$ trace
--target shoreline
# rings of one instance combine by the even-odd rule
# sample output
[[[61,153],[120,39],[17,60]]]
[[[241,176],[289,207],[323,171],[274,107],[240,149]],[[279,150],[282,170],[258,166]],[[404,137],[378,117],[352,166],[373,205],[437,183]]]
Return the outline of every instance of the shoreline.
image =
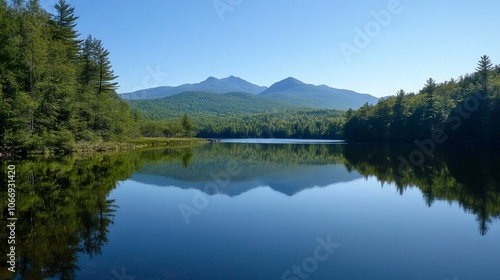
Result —
[[[208,140],[200,138],[140,138],[136,139],[130,139],[119,142],[98,142],[100,143],[82,142],[76,143],[74,147],[68,151],[64,151],[52,149],[49,149],[37,151],[30,151],[26,153],[20,153],[4,151],[0,151],[0,159],[5,159],[15,157],[23,158],[33,156],[71,155],[78,154],[94,153],[133,150],[158,147],[170,147],[174,148],[195,146],[209,143]]]

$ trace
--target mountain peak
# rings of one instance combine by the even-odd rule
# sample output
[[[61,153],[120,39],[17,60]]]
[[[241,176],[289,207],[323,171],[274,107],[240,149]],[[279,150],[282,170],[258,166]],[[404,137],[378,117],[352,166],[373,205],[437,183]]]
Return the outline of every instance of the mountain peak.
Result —
[[[262,87],[251,83],[239,77],[238,77],[231,75],[231,76],[219,80],[222,82],[239,90],[236,91],[246,92],[254,94],[258,94],[267,89],[267,87]]]
[[[232,76],[228,76],[230,77],[219,79],[224,82],[226,81],[230,82],[231,81],[244,81],[244,80],[238,77],[231,75]]]
[[[220,81],[220,80],[212,76],[210,76],[203,82],[209,82]]]
[[[295,83],[304,84],[304,83],[297,79],[293,77],[289,77],[285,79],[280,82],[291,82]]]
[[[276,83],[269,88],[272,88],[273,86],[277,86],[289,88],[306,85],[306,84],[301,81],[297,79],[292,77],[289,77],[285,79]]]
[[[306,85],[306,84],[297,79],[296,79],[292,77],[289,77],[285,79],[278,82],[274,84],[262,93],[263,94],[270,94],[276,92],[286,91],[295,88],[300,87]]]

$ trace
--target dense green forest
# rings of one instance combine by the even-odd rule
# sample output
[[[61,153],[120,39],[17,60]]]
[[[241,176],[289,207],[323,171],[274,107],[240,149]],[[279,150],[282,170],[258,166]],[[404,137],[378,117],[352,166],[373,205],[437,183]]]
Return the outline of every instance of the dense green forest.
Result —
[[[500,66],[493,67],[489,57],[484,55],[479,62],[476,72],[438,84],[432,78],[428,79],[423,89],[417,94],[399,91],[396,96],[384,99],[374,106],[367,105],[355,111],[349,110],[346,114],[346,121],[344,127],[344,135],[349,141],[358,142],[409,142],[418,139],[431,139],[438,144],[445,142],[476,143],[500,143]]]
[[[211,118],[207,117],[202,119],[198,122],[197,135],[201,137],[238,138],[294,138],[317,139],[341,139],[343,122],[342,117],[345,112],[334,110],[289,110],[287,111],[276,112],[221,118]]]
[[[55,12],[52,14],[41,8],[39,1],[33,0],[25,1],[21,0],[11,1],[0,0],[0,150],[15,152],[52,149],[62,151],[70,151],[79,142],[118,141],[133,134],[134,120],[129,105],[118,96],[116,79],[109,58],[109,53],[101,41],[89,35],[83,40],[79,39],[80,35],[76,29],[77,18],[72,7],[64,0],[59,0],[55,5]]]
[[[265,97],[258,97],[252,94],[244,93],[236,93],[220,94],[201,92],[186,92],[165,98],[144,100],[137,100],[129,101],[133,109],[138,111],[143,119],[141,123],[141,134],[145,136],[169,137],[183,131],[181,125],[178,120],[181,115],[189,111],[189,117],[192,121],[196,132],[196,136],[206,138],[254,138],[258,137],[295,138],[333,138],[338,139],[342,137],[342,121],[343,111],[331,110],[306,109]]]
[[[191,116],[185,113],[180,122],[176,118],[161,120],[142,119],[138,125],[140,135],[151,137],[171,137],[177,135],[191,136],[195,134],[197,137],[206,138],[294,138],[317,139],[342,139],[343,111],[329,110],[287,110],[267,113],[236,115],[224,117],[219,117],[208,114]]]

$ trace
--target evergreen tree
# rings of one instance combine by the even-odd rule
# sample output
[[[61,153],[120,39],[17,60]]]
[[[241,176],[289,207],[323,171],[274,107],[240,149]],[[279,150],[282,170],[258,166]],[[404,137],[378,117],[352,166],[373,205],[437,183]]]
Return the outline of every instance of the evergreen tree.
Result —
[[[82,93],[90,89],[98,95],[105,93],[115,92],[118,86],[118,82],[112,82],[117,78],[114,74],[109,58],[109,52],[103,46],[102,41],[95,38],[89,35],[83,42],[80,54],[81,70],[78,79],[82,87],[81,91]]]
[[[132,114],[132,115],[134,122],[134,129],[133,134],[134,132],[134,137],[137,137],[138,135],[138,126],[140,121],[142,117],[138,109],[133,109]]]
[[[94,45],[94,40],[90,34],[83,42],[81,46],[79,64],[78,82],[80,86],[79,92],[82,94],[86,92],[92,85],[93,82],[97,81],[96,75],[97,71],[96,64],[94,60],[94,50],[93,43]]]
[[[80,56],[80,71],[78,79],[81,88],[80,91],[81,95],[91,88],[96,87],[98,78],[97,77],[97,64],[95,58],[95,40],[90,34],[83,42],[81,47]]]
[[[423,114],[421,137],[427,137],[429,132],[433,130],[439,125],[438,114],[439,114],[435,97],[435,93],[437,85],[434,79],[430,78],[426,81],[423,91],[425,95],[424,116]]]
[[[193,128],[194,128],[190,118],[188,114],[186,112],[182,118],[181,123],[181,124],[185,134],[185,136],[189,136],[188,137],[192,135]]]
[[[494,133],[492,126],[492,122],[496,124],[497,120],[490,119],[490,112],[493,108],[493,104],[490,104],[491,98],[488,87],[490,82],[491,73],[493,69],[492,64],[488,56],[485,55],[480,58],[476,71],[476,76],[478,79],[479,84],[474,84],[472,88],[476,93],[479,93],[486,98],[481,98],[478,103],[478,107],[470,115],[470,117],[464,120],[463,131],[463,140],[467,142],[485,142],[491,140],[491,134]]]
[[[52,17],[52,21],[55,28],[54,37],[57,39],[62,41],[67,48],[66,53],[70,59],[75,60],[77,54],[79,50],[79,44],[82,42],[78,39],[79,35],[75,28],[76,26],[76,20],[80,17],[74,16],[74,7],[72,7],[64,0],[59,0],[54,6],[56,13]]]
[[[103,46],[101,40],[96,40],[94,43],[94,53],[96,58],[98,73],[98,94],[109,92],[113,92],[117,89],[118,83],[112,81],[119,77],[115,76],[111,64],[109,60],[109,53]]]
[[[480,78],[480,82],[483,88],[484,93],[487,94],[488,86],[488,82],[490,74],[493,69],[493,67],[490,59],[488,55],[483,55],[478,63],[476,70],[478,73]]]
[[[393,114],[392,121],[390,127],[389,133],[390,133],[392,139],[396,141],[401,141],[406,138],[405,123],[405,118],[406,118],[404,101],[405,97],[405,91],[401,89],[396,94],[396,100],[393,109]]]

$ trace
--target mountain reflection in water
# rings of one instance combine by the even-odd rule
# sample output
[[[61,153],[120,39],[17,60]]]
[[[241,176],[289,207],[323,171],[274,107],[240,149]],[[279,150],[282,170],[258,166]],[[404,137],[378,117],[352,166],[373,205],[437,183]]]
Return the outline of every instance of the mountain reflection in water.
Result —
[[[113,216],[118,211],[120,202],[108,199],[108,194],[126,179],[149,185],[204,191],[211,195],[220,194],[233,198],[244,194],[255,188],[266,187],[287,196],[294,196],[306,189],[321,188],[374,176],[385,187],[395,188],[402,196],[409,189],[417,188],[422,194],[423,202],[430,207],[437,201],[456,203],[466,212],[476,216],[479,234],[486,235],[489,228],[500,217],[500,153],[498,149],[466,149],[462,147],[452,147],[436,151],[435,155],[426,158],[424,164],[406,170],[402,178],[398,172],[401,156],[409,155],[414,147],[361,145],[295,144],[291,145],[215,143],[194,148],[180,149],[159,149],[97,155],[86,157],[64,157],[52,159],[37,158],[29,160],[2,162],[5,171],[7,164],[15,164],[17,172],[17,217],[16,246],[17,266],[16,279],[39,279],[57,277],[64,279],[74,279],[78,269],[77,262],[80,255],[94,256],[102,254],[102,249],[108,242],[108,229],[113,223]],[[0,200],[4,217],[0,223],[2,240],[6,238],[7,199]],[[207,190],[206,185],[215,182],[220,182],[216,193]],[[226,175],[228,164],[240,171],[235,174]],[[2,241],[0,247],[2,252],[7,252],[8,244]],[[2,269],[0,277],[6,279],[12,275]],[[5,188],[1,190],[2,197],[7,197]],[[6,174],[2,173],[0,180],[6,181]],[[1,259],[4,264],[7,260],[4,253]]]

